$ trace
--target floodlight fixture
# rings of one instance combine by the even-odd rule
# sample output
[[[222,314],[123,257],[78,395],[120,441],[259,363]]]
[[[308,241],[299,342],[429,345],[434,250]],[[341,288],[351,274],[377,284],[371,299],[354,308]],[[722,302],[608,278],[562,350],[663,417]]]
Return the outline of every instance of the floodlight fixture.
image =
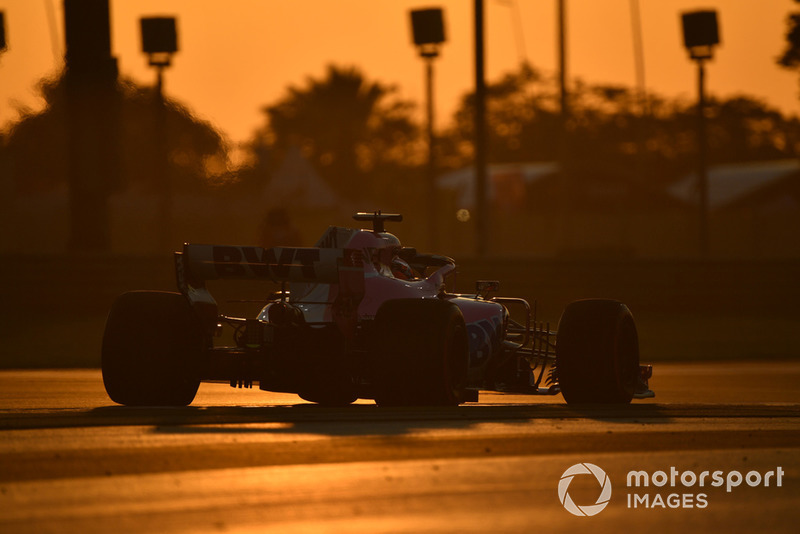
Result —
[[[151,66],[164,67],[171,65],[171,56],[178,51],[176,21],[174,17],[142,17],[140,21],[142,44],[142,51],[149,56],[149,63]]]
[[[440,8],[429,8],[427,9],[413,10],[410,12],[412,28],[412,33],[414,45],[419,47],[421,57],[434,57],[438,56],[438,50],[440,45],[446,41],[444,26],[443,10]]]
[[[720,42],[716,11],[712,10],[699,11],[689,12],[682,14],[682,20],[684,44],[693,60],[704,60],[713,58],[713,47]]]

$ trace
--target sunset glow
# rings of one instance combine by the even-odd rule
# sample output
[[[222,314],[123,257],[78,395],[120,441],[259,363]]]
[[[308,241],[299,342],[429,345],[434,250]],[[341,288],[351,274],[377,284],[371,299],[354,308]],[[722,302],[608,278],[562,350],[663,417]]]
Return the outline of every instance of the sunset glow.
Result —
[[[247,141],[264,120],[261,108],[278,100],[290,85],[300,85],[309,76],[321,76],[328,64],[359,67],[368,78],[396,86],[400,97],[417,102],[421,118],[424,99],[423,65],[412,45],[408,11],[430,5],[418,0],[400,0],[391,2],[303,0],[286,1],[238,0],[223,3],[210,0],[111,0],[112,44],[122,75],[145,85],[154,84],[155,76],[141,50],[138,21],[142,16],[165,15],[177,17],[180,49],[166,75],[166,93],[212,123],[234,142]],[[760,98],[790,115],[797,112],[797,74],[778,67],[774,62],[785,46],[786,16],[796,5],[788,0],[657,0],[640,0],[646,89],[662,95],[694,98],[695,70],[681,43],[680,12],[709,8],[718,10],[722,43],[708,69],[708,91],[723,97],[743,93]],[[39,78],[54,74],[61,68],[63,49],[62,6],[59,0],[0,0],[0,8],[5,14],[9,48],[0,58],[0,124],[7,126],[18,117],[17,107],[39,108],[42,104],[35,91]],[[635,82],[631,12],[632,0],[568,0],[568,76],[589,82],[633,86]],[[556,0],[487,0],[487,78],[492,81],[526,61],[547,74],[556,69]],[[436,4],[444,8],[447,40],[436,63],[437,126],[447,126],[461,96],[473,89],[473,40],[472,1],[443,0]]]

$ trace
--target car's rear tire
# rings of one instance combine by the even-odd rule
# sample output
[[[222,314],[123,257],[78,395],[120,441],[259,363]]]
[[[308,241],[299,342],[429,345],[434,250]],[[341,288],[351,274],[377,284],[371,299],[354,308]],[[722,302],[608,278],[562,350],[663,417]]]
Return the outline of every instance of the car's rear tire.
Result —
[[[101,365],[104,384],[109,397],[116,403],[133,406],[185,406],[191,403],[196,394],[200,381],[197,375],[198,359],[203,349],[203,332],[199,321],[185,297],[178,293],[150,291],[127,292],[116,299],[107,319],[102,346]]]
[[[556,343],[556,367],[559,386],[567,403],[625,404],[630,402],[635,389],[639,367],[639,355],[638,336],[633,316],[627,306],[617,301],[600,299],[574,301],[566,307],[559,322]]]
[[[385,302],[377,312],[375,320],[373,355],[376,360],[375,387],[375,400],[381,406],[401,406],[424,405],[451,406],[464,402],[469,358],[467,331],[462,313],[454,303],[437,299],[399,299]]]

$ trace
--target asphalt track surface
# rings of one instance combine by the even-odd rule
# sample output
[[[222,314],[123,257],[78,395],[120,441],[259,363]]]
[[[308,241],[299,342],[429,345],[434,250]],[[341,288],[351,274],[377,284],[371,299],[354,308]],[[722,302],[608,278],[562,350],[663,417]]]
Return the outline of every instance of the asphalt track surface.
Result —
[[[658,397],[623,407],[567,407],[561,397],[536,397],[482,393],[480,401],[455,408],[380,409],[369,401],[338,410],[307,404],[295,396],[233,389],[223,384],[203,384],[193,405],[187,408],[128,408],[115,405],[106,397],[98,370],[0,371],[0,533],[342,532],[587,532],[797,532],[800,506],[800,362],[657,364],[652,384]],[[604,470],[610,483],[610,499],[603,510],[591,517],[575,517],[562,506],[558,490],[562,475],[573,465],[590,463]],[[582,510],[606,500],[600,489],[607,484],[588,473],[563,480],[564,496]],[[627,482],[631,471],[646,472],[648,487]],[[716,470],[722,485],[711,483]]]

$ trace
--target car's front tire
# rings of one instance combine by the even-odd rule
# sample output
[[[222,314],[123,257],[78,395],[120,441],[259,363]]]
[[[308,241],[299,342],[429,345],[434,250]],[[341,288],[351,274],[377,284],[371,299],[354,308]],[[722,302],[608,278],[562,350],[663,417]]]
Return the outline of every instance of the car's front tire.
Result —
[[[123,294],[113,304],[107,319],[102,346],[101,365],[104,384],[109,397],[118,404],[137,406],[159,405],[164,406],[185,406],[191,403],[197,392],[200,380],[196,372],[203,347],[203,332],[199,321],[185,297],[178,293],[151,291],[136,291]]]
[[[560,389],[567,403],[625,404],[630,402],[634,394],[639,368],[639,354],[638,335],[633,317],[626,305],[614,300],[592,299],[573,302],[566,307],[559,322],[556,343],[556,370]]]

